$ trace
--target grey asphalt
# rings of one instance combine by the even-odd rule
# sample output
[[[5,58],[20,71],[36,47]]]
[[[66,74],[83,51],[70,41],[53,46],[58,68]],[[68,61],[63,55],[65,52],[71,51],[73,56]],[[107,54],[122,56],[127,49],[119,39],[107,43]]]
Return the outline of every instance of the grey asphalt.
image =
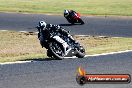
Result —
[[[132,88],[132,83],[126,84],[87,84],[83,86],[81,86],[77,84],[75,79],[76,79],[77,68],[81,65],[86,71],[89,74],[97,74],[95,73],[108,74],[112,73],[119,74],[128,74],[132,75],[132,52],[128,52],[128,53],[117,54],[102,56],[88,57],[81,59],[73,59],[55,60],[49,60],[51,59],[46,60],[34,61],[29,63],[17,64],[4,65],[0,65],[0,88]]]
[[[25,31],[36,31],[36,29],[34,28],[38,23],[39,21],[44,20],[48,23],[54,24],[58,24],[67,29],[65,30],[71,31],[71,34],[89,35],[109,36],[122,37],[132,37],[132,17],[106,17],[88,16],[82,16],[83,21],[84,19],[85,24],[83,25],[70,25],[64,17],[62,16],[45,15],[41,14],[25,14],[7,13],[0,13],[0,30],[8,30]]]

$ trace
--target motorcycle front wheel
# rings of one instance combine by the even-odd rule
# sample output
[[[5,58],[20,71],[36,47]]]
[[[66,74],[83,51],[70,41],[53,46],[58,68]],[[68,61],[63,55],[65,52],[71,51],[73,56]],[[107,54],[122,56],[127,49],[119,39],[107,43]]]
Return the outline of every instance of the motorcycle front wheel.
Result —
[[[62,45],[57,42],[53,41],[55,42],[51,42],[49,45],[49,48],[52,54],[55,59],[63,59],[64,57],[64,53],[62,47]]]
[[[76,57],[81,58],[83,58],[85,55],[85,49],[81,46],[79,46],[76,50],[77,52]]]
[[[81,18],[79,21],[81,24],[82,26],[84,23],[82,19]]]

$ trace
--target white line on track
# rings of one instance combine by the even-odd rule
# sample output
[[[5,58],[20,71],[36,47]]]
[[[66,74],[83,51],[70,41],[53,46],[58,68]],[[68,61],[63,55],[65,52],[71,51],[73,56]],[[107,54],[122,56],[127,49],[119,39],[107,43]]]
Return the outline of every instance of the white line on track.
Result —
[[[11,64],[15,64],[26,63],[30,63],[32,61],[18,61],[14,62],[8,62],[0,63],[0,65],[4,65]]]
[[[40,32],[35,32],[37,34]]]
[[[99,54],[89,55],[85,55],[85,57],[96,56],[111,55],[114,54],[118,54],[123,53],[132,52],[132,50],[127,50],[123,51],[114,52],[106,53]],[[10,62],[0,63],[0,65],[15,64],[26,63],[28,63],[33,62],[31,61],[17,61],[15,62]],[[64,57],[67,58],[77,58],[74,56],[72,57]]]
[[[123,51],[114,52],[106,53],[99,54],[89,55],[85,55],[85,57],[94,56],[101,56],[105,55],[118,54],[123,53],[132,52],[132,50],[127,50]]]
[[[28,33],[28,31],[20,31],[18,32]]]
[[[7,30],[0,30],[1,31],[9,31]]]
[[[85,55],[85,57],[89,57],[92,56],[90,57],[99,56],[110,55],[114,54],[118,54],[123,53],[132,52],[132,50],[126,50],[124,51],[113,52],[107,53],[98,54],[90,55]],[[74,57],[64,57],[67,58],[76,58],[76,56],[72,56]]]
[[[89,37],[91,35],[77,35],[75,36],[84,37]],[[109,36],[98,36],[96,37],[105,38],[106,37],[107,38]],[[23,33],[28,33],[28,31],[17,31]],[[123,38],[121,37],[111,37],[114,38]],[[8,30],[0,30],[1,31],[10,31]],[[36,34],[38,34],[38,32],[33,32]]]

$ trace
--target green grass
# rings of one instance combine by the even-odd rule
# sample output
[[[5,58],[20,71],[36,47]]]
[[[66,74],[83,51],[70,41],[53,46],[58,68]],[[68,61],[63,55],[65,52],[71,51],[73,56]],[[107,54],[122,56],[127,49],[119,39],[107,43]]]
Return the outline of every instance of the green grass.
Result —
[[[40,47],[39,40],[37,39],[37,35],[33,33],[23,33],[12,31],[0,31],[0,62],[8,62],[24,60],[40,59],[47,58],[46,53],[46,49]],[[81,45],[83,45],[86,50],[86,54],[90,54],[88,55],[95,54],[106,53],[115,51],[128,50],[132,50],[132,38],[103,38],[90,36],[86,37],[82,37],[74,36],[75,39],[81,43]]]
[[[63,14],[63,10],[66,9],[72,9],[78,11],[82,14],[97,15],[119,15],[132,16],[132,0],[0,0],[0,11],[5,12],[19,12],[38,13],[48,13],[59,14]]]

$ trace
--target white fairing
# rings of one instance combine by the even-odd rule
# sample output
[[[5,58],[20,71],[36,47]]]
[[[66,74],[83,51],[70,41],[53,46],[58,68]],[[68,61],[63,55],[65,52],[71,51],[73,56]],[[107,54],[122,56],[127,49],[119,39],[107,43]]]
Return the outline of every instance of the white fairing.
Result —
[[[53,38],[63,45],[65,51],[65,55],[69,54],[68,53],[71,49],[67,43],[68,42],[66,42],[61,38],[58,36],[54,36]]]
[[[65,41],[61,38],[58,36],[54,36],[53,38],[59,42],[61,43],[65,43]]]

